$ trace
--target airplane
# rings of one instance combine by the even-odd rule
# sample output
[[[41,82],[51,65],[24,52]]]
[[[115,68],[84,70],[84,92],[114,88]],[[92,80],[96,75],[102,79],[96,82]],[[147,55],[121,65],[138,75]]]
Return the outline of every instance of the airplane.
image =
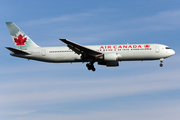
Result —
[[[84,46],[71,41],[66,39],[58,39],[60,40],[66,44],[68,46],[50,47],[41,47],[39,46],[34,42],[16,25],[12,22],[6,22],[6,24],[8,28],[16,48],[9,47],[5,47],[12,52],[9,54],[16,57],[25,58],[29,60],[35,60],[39,61],[56,63],[77,62],[87,62],[86,67],[90,70],[95,71],[94,63],[97,61],[98,65],[103,65],[109,67],[114,67],[119,66],[119,61],[134,61],[155,60],[160,60],[160,68],[161,66],[162,68],[164,59],[169,57],[175,54],[175,51],[173,50],[169,47],[165,45],[161,44],[128,44],[106,45],[92,45]]]

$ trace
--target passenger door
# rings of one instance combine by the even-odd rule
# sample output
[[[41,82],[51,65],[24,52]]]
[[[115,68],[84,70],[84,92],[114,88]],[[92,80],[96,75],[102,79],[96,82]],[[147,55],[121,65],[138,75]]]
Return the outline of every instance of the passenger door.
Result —
[[[43,48],[41,52],[42,56],[45,56],[46,54],[46,50],[44,49]]]
[[[159,46],[156,46],[155,48],[155,52],[158,53],[159,53]]]

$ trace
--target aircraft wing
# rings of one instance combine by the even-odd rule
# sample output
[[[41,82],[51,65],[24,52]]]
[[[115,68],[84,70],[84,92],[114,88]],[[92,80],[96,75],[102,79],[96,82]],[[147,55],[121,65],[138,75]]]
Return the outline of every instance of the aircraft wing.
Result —
[[[89,48],[83,46],[79,44],[78,44],[66,39],[60,39],[61,41],[67,44],[67,48],[68,47],[72,50],[79,55],[80,54],[84,54],[96,57],[99,56],[101,56],[103,53],[93,50]]]

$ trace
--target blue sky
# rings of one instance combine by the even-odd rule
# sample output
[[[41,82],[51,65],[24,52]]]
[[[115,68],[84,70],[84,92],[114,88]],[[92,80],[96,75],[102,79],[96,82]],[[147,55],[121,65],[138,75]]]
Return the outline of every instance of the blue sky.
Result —
[[[180,104],[180,56],[179,52],[180,38],[179,34],[180,28],[180,0],[153,0],[149,1],[139,0],[131,0],[127,1],[117,0],[110,1],[106,0],[93,0],[89,1],[81,0],[52,0],[50,1],[46,0],[42,1],[32,0],[28,1],[18,0],[0,0],[0,26],[1,30],[0,37],[0,48],[1,52],[0,57],[0,119],[7,120],[92,120],[120,120],[157,120],[161,119],[166,120],[172,119],[179,120]],[[95,64],[96,72],[88,71],[84,63],[62,63],[57,64],[47,63],[17,58],[10,56],[10,51],[4,48],[7,46],[15,47],[5,23],[13,21],[35,42],[41,46],[61,46],[66,45],[59,40],[59,38],[65,38],[83,45],[109,44],[144,43],[158,43],[167,45],[176,51],[175,55],[165,60],[162,68],[159,67],[159,61],[148,61],[142,62],[138,61],[132,62],[121,62],[119,67],[109,68]]]

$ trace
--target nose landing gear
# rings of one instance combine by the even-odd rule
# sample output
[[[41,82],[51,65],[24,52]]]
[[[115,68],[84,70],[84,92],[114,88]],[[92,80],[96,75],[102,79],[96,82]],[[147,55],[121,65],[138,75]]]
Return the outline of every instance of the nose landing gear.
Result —
[[[88,69],[89,70],[95,71],[97,69],[95,69],[93,64],[95,63],[93,62],[89,62],[91,63],[87,63],[86,66]]]
[[[160,60],[160,67],[161,67],[164,65],[162,64],[164,60],[162,57]]]

